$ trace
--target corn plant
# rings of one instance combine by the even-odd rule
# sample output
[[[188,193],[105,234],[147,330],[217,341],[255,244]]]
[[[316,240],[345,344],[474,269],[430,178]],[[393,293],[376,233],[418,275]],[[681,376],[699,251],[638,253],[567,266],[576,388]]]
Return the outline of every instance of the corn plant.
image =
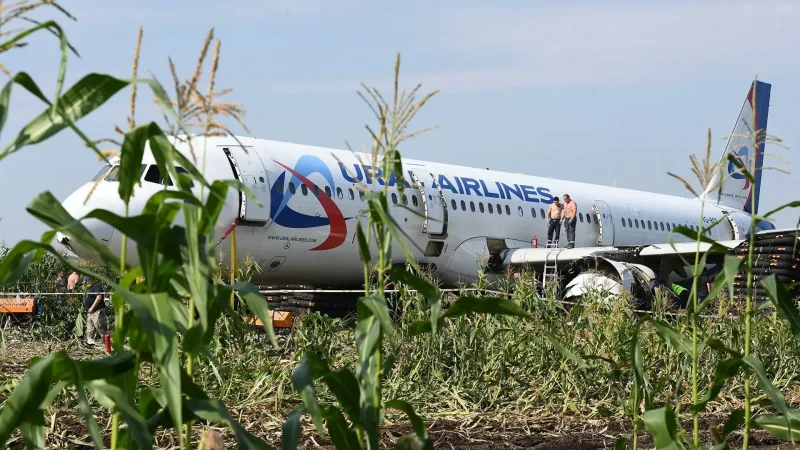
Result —
[[[704,225],[702,219],[702,207],[697,232],[682,225],[673,230],[694,240],[698,246],[692,264],[682,257],[683,264],[694,266],[692,287],[687,311],[691,322],[691,339],[674,327],[646,316],[639,320],[630,348],[629,358],[632,365],[633,386],[630,406],[634,421],[633,444],[637,447],[636,435],[639,424],[638,412],[641,405],[645,410],[642,419],[648,431],[652,434],[657,448],[728,449],[727,438],[736,428],[743,425],[743,447],[748,449],[750,430],[754,422],[766,430],[784,439],[795,441],[800,435],[800,410],[789,408],[783,396],[770,379],[762,362],[751,354],[752,319],[756,311],[753,302],[753,253],[757,224],[783,209],[800,206],[800,202],[790,202],[762,216],[751,212],[746,270],[747,277],[744,322],[744,347],[742,351],[729,348],[715,336],[707,334],[699,325],[701,314],[724,289],[733,298],[733,281],[743,261],[729,254],[729,250],[705,234],[721,221]],[[691,372],[693,432],[691,438],[679,427],[677,410],[671,405],[654,408],[643,367],[643,357],[638,337],[644,322],[650,322],[664,341],[691,361]],[[722,430],[713,428],[714,446],[700,445],[699,415],[710,401],[714,400],[728,381],[742,371],[744,375],[744,408],[730,412]],[[800,338],[800,313],[784,285],[772,274],[761,282],[769,297],[768,305],[774,306],[788,323],[795,338]],[[698,282],[708,257],[714,255],[724,255],[724,265],[705,299],[698,298]],[[716,366],[711,385],[701,399],[699,380],[700,355],[706,348],[718,352],[723,359]],[[751,373],[755,375],[759,385],[780,415],[767,415],[752,419],[750,381]],[[719,172],[719,193],[725,180],[722,175],[722,164],[710,165],[710,131],[705,163],[701,166],[692,156],[693,170],[703,187],[709,184],[715,172]],[[731,154],[725,162],[732,162],[750,182],[750,196],[755,197],[755,158],[750,158],[752,164],[747,168]],[[768,140],[764,130],[755,130],[747,136],[754,149]],[[682,181],[691,192],[698,194],[682,177],[670,174]],[[618,441],[618,446],[624,446],[630,436],[623,436]],[[702,242],[710,245],[704,253],[699,249]]]
[[[177,99],[174,103],[157,79],[136,78],[142,33],[137,41],[132,80],[101,74],[88,74],[61,95],[69,45],[65,34],[55,22],[47,22],[20,33],[2,46],[6,49],[33,32],[48,29],[58,34],[63,48],[55,98],[51,103],[24,71],[14,75],[3,90],[0,100],[4,120],[8,113],[11,89],[16,83],[36,95],[49,107],[24,127],[0,155],[0,159],[70,128],[103,160],[110,156],[76,126],[76,122],[128,86],[133,87],[129,131],[122,132],[119,195],[126,207],[123,217],[105,210],[94,210],[81,218],[71,217],[50,192],[41,193],[26,210],[51,228],[39,241],[26,240],[17,244],[0,262],[0,286],[18,281],[29,265],[49,253],[77,272],[93,276],[112,288],[115,325],[112,333],[115,355],[98,360],[74,360],[64,351],[37,358],[0,411],[0,444],[5,444],[14,429],[20,430],[28,447],[43,448],[45,441],[44,411],[68,386],[76,389],[91,438],[98,448],[104,444],[86,392],[112,413],[111,448],[150,448],[157,429],[175,430],[180,447],[191,447],[192,425],[197,419],[230,425],[242,447],[268,448],[266,444],[239,426],[222,402],[211,399],[193,380],[195,365],[212,340],[217,319],[230,311],[228,300],[234,290],[262,321],[273,346],[278,347],[265,301],[248,282],[228,286],[214,281],[213,230],[228,188],[240,189],[257,201],[245,186],[235,181],[206,181],[198,167],[194,145],[204,144],[204,139],[190,140],[191,160],[176,150],[175,145],[155,121],[137,126],[133,117],[137,84],[148,85],[175,131],[188,132],[190,119],[201,118],[205,137],[222,128],[211,116],[221,111],[212,101],[219,47],[217,43],[208,95],[200,95],[197,85],[201,65],[209,48],[212,32],[205,41],[196,72],[189,82],[181,85],[173,68]],[[439,291],[400,265],[391,265],[393,239],[402,247],[412,267],[418,268],[390,214],[385,191],[368,193],[369,214],[367,234],[358,224],[359,247],[365,266],[365,285],[370,286],[371,259],[369,240],[374,237],[377,249],[377,289],[360,299],[356,343],[360,360],[354,374],[345,368],[333,371],[311,353],[291,376],[319,432],[324,433],[321,420],[324,416],[337,446],[353,446],[366,441],[368,448],[378,448],[378,428],[388,407],[407,413],[414,426],[416,443],[431,448],[422,422],[408,403],[396,399],[383,403],[380,383],[393,366],[392,354],[384,355],[384,338],[393,347],[394,333],[382,287],[387,275],[397,282],[407,283],[423,290],[431,305],[431,320],[417,324],[420,331],[435,330],[442,319],[476,311],[526,315],[515,303],[500,299],[463,298],[441,315]],[[413,94],[398,97],[397,88],[393,105],[379,104],[380,130],[373,133],[373,153],[387,172],[396,169],[402,187],[402,169],[398,146],[406,138],[405,129],[414,114],[430,96],[415,104]],[[138,171],[146,146],[151,150],[161,172],[176,180],[177,189],[160,191],[149,199],[141,215],[129,216],[128,205],[138,179]],[[58,253],[50,244],[57,231],[96,253],[107,268],[121,275],[118,281],[78,265]],[[89,233],[80,220],[92,218],[108,223],[124,236],[119,258]],[[312,380],[321,378],[344,390],[335,391],[342,409],[318,406]],[[160,386],[138,388],[140,368],[145,362],[156,367]],[[291,414],[285,425],[284,448],[297,443],[300,409]],[[141,265],[131,269],[125,267],[128,240],[136,244]],[[202,186],[200,198],[193,195],[189,187],[192,180]],[[172,224],[179,213],[183,215],[184,227]],[[341,411],[346,411],[355,429],[347,426]],[[187,169],[188,175],[177,173],[175,163]]]
[[[231,312],[228,299],[234,291],[262,321],[273,345],[277,346],[266,303],[250,283],[240,283],[230,286],[211,281],[215,265],[212,255],[213,231],[228,188],[240,189],[252,197],[252,192],[236,181],[207,181],[194,162],[176,150],[175,145],[155,122],[135,126],[131,112],[130,130],[123,133],[118,194],[127,207],[124,217],[105,210],[94,210],[81,218],[72,217],[49,191],[39,194],[26,210],[51,228],[38,241],[22,240],[0,261],[0,285],[9,285],[20,279],[28,266],[49,252],[72,270],[92,276],[114,290],[112,298],[116,324],[112,333],[115,355],[95,360],[74,360],[64,350],[35,359],[0,411],[0,445],[4,447],[15,428],[20,430],[28,448],[43,448],[45,443],[44,409],[59,397],[68,387],[76,390],[93,444],[100,448],[105,446],[87,392],[103,407],[112,411],[111,448],[151,448],[157,429],[175,430],[181,448],[190,448],[192,425],[197,419],[225,424],[233,429],[242,448],[269,448],[265,443],[240,427],[222,402],[210,398],[192,379],[193,368],[211,341],[218,317]],[[17,84],[42,100],[48,108],[26,125],[0,154],[0,160],[26,146],[40,143],[69,127],[103,160],[108,156],[75,125],[78,120],[97,109],[124,88],[144,84],[149,86],[161,108],[181,130],[187,130],[183,98],[197,94],[197,75],[177,92],[181,105],[176,111],[164,87],[155,79],[128,79],[93,73],[85,76],[62,94],[61,89],[66,68],[69,45],[65,34],[55,22],[46,22],[19,33],[1,46],[9,49],[26,36],[41,30],[51,30],[60,38],[62,53],[56,95],[52,102],[43,95],[32,78],[22,71],[14,75],[0,93],[0,125],[8,115],[11,90]],[[160,191],[149,199],[141,215],[128,217],[127,206],[139,177],[138,169],[146,147],[151,149],[161,172],[176,180],[177,189]],[[57,231],[96,253],[108,269],[121,275],[118,281],[65,258],[50,245]],[[117,229],[125,237],[120,258],[92,236],[80,221],[89,218],[99,219]],[[156,367],[160,386],[138,388],[141,366],[146,363]],[[127,240],[136,244],[142,265],[128,271],[124,265]],[[191,193],[190,180],[203,186],[209,195],[198,197]],[[183,213],[184,227],[172,224],[179,213]],[[188,175],[177,173],[176,162],[188,170]],[[210,99],[202,111],[212,111]],[[219,49],[217,44],[211,86]],[[203,49],[204,56],[212,33]],[[143,276],[144,282],[133,282]]]
[[[308,412],[318,433],[330,436],[335,448],[379,448],[379,429],[389,408],[407,415],[413,426],[414,434],[402,437],[397,444],[400,448],[433,448],[423,421],[408,402],[399,399],[383,400],[382,385],[394,368],[401,345],[384,296],[387,278],[395,283],[408,285],[420,291],[428,301],[429,319],[412,324],[412,336],[437,331],[443,320],[477,312],[530,317],[518,304],[508,299],[484,297],[461,297],[442,313],[441,291],[421,276],[422,271],[405,241],[407,237],[389,212],[388,196],[390,187],[387,182],[382,189],[367,192],[365,198],[369,208],[366,231],[359,221],[356,230],[360,255],[364,268],[365,295],[358,300],[358,321],[355,334],[357,357],[355,371],[348,368],[332,369],[326,360],[317,353],[307,352],[292,374],[292,382],[303,403],[288,416],[283,428],[283,448],[296,448],[300,438],[300,415]],[[436,92],[430,93],[417,102],[415,95],[420,86],[408,93],[399,89],[400,54],[395,64],[393,101],[389,104],[375,88],[366,88],[367,96],[360,94],[370,106],[378,121],[377,130],[367,126],[372,142],[370,154],[373,168],[378,168],[385,174],[393,173],[401,196],[405,188],[399,145],[421,131],[407,133],[407,127],[417,112]],[[320,405],[314,382],[318,380],[323,382],[334,395],[338,405]],[[394,258],[391,251],[399,247],[403,253],[403,259]],[[322,419],[327,422],[327,429],[323,426]]]

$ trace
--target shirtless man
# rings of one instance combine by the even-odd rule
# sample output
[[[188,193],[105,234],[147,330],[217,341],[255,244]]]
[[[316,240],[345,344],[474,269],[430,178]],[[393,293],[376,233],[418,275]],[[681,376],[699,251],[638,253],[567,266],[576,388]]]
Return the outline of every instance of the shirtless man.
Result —
[[[567,242],[567,248],[574,248],[575,240],[575,230],[577,218],[577,206],[575,202],[571,200],[570,196],[568,194],[564,194],[565,204],[563,210],[563,218],[566,226]]]
[[[560,228],[561,222],[563,205],[559,202],[559,198],[555,197],[553,202],[548,209],[545,218],[548,222],[548,227],[547,240],[548,244],[556,243],[557,244],[560,232]]]

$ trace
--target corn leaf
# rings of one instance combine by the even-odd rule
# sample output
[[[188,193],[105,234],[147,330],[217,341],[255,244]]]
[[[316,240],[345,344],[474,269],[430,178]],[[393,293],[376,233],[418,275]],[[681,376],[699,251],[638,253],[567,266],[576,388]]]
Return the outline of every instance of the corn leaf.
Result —
[[[789,324],[792,334],[796,339],[800,339],[800,312],[785,286],[777,279],[775,274],[771,274],[761,282],[767,292],[770,301]]]
[[[133,309],[138,320],[150,344],[158,371],[161,384],[166,395],[169,412],[174,423],[182,424],[180,361],[178,354],[178,348],[177,335],[170,302],[174,301],[167,295],[163,293],[155,294],[133,294],[122,290],[123,296]]]
[[[122,89],[129,84],[124,81],[107,75],[92,73],[84,77],[68,90],[64,94],[59,100],[55,111],[49,108],[43,112],[24,127],[13,141],[0,154],[0,160],[25,146],[40,143],[89,114],[98,108]]]
[[[679,439],[677,433],[677,423],[676,416],[673,410],[664,407],[646,411],[643,416],[643,420],[648,431],[652,434],[656,448],[668,450],[675,450],[684,448]]]

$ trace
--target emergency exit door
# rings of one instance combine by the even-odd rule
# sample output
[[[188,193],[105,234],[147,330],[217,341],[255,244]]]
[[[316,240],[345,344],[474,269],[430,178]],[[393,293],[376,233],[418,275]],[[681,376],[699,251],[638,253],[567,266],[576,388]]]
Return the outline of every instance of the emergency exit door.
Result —
[[[595,200],[593,207],[599,227],[599,233],[597,243],[598,246],[614,246],[614,223],[611,211],[607,203],[600,200]]]
[[[445,197],[441,188],[435,181],[434,175],[427,171],[423,170],[415,170],[411,172],[413,181],[420,193],[423,209],[423,221],[422,232],[439,239],[447,234],[448,217]]]
[[[267,173],[257,150],[252,147],[245,148],[234,146],[222,148],[228,158],[236,178],[251,190],[261,204],[260,206],[243,192],[239,192],[239,217],[241,225],[264,226],[270,217],[270,194]]]

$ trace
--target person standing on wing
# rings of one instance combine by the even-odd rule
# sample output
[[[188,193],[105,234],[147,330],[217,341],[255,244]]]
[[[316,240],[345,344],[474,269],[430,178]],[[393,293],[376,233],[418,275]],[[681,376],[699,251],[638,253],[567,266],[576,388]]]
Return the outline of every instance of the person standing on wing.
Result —
[[[557,245],[559,238],[563,206],[559,201],[559,197],[554,197],[553,202],[548,209],[545,218],[548,222],[548,226],[547,241],[548,245],[554,243]]]
[[[571,200],[569,194],[564,194],[565,204],[563,210],[563,218],[566,226],[567,242],[567,248],[574,248],[575,242],[575,230],[577,218],[577,206],[575,202]]]

